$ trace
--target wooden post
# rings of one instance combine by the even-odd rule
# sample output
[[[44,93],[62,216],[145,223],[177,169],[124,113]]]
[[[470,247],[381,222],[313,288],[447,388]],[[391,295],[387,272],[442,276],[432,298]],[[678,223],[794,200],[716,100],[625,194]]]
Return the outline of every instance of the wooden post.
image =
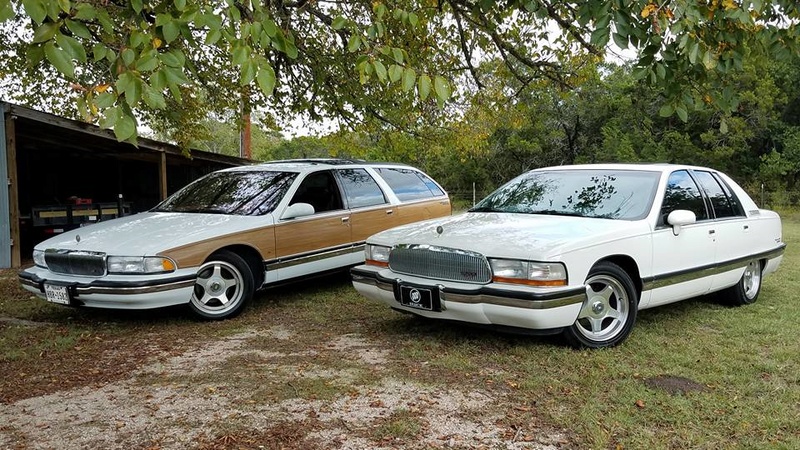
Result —
[[[241,122],[242,120],[240,135],[240,158],[252,159],[251,140],[251,109],[249,95],[249,90],[246,86],[242,91],[241,104]]]
[[[162,201],[167,198],[168,194],[167,177],[167,166],[166,153],[161,151],[160,155],[159,168],[159,183],[161,199]]]
[[[17,268],[21,266],[21,247],[20,224],[19,195],[17,165],[16,139],[15,124],[14,117],[10,113],[5,116],[6,158],[7,162],[9,222],[11,245],[11,268]]]

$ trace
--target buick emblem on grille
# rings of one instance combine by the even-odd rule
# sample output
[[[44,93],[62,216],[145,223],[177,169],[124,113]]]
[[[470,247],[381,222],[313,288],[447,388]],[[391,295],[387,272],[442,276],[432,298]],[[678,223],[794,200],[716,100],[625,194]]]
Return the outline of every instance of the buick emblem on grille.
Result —
[[[474,271],[468,271],[464,270],[459,273],[464,277],[465,280],[473,280],[477,279],[478,274]]]
[[[419,291],[416,289],[411,289],[409,293],[410,301],[416,304],[420,303],[421,299],[421,295]]]

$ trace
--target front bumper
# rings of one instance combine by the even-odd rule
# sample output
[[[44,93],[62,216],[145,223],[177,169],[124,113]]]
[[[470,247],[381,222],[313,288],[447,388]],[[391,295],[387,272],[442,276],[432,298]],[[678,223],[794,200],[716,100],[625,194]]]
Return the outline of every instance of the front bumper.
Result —
[[[126,309],[150,309],[189,303],[196,277],[196,269],[184,269],[171,274],[151,275],[118,275],[99,278],[83,277],[53,273],[46,269],[38,267],[32,267],[19,272],[19,279],[22,287],[42,298],[46,298],[44,284],[68,287],[71,306],[83,306],[101,308]]]
[[[434,280],[395,273],[388,269],[362,265],[351,269],[353,285],[358,292],[371,299],[381,301],[395,309],[431,318],[467,322],[476,324],[544,331],[561,329],[574,323],[586,298],[586,286],[557,288],[535,288],[523,286],[491,284],[482,285]],[[435,291],[432,310],[425,310],[400,304],[401,288],[407,286]]]

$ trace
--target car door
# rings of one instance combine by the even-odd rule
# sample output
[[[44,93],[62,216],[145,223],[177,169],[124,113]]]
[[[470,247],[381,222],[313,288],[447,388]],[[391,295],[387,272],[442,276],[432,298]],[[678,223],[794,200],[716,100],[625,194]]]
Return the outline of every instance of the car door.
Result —
[[[350,212],[350,223],[352,235],[352,242],[362,250],[367,237],[396,225],[395,214],[396,205],[390,204],[386,195],[372,176],[364,168],[347,168],[336,171],[345,195],[346,204]],[[357,263],[363,260],[363,254],[354,255],[353,263]]]
[[[278,219],[275,229],[276,251],[277,261],[267,266],[267,271],[274,270],[278,272],[277,278],[282,280],[332,269],[346,265],[344,261],[351,252],[352,243],[350,223],[350,212],[345,207],[338,184],[332,171],[324,170],[307,174],[298,187],[288,204],[307,203],[314,207],[314,214],[307,216],[289,219]]]
[[[716,250],[716,225],[703,196],[695,180],[687,170],[678,170],[669,175],[658,220],[653,235],[653,276],[644,288],[652,289],[649,303],[642,307],[649,307],[689,298],[707,293],[711,286]],[[674,210],[688,210],[695,213],[697,221],[693,224],[683,226],[676,236],[666,217]]]
[[[746,243],[751,232],[749,222],[741,205],[725,183],[714,174],[708,171],[702,171],[694,170],[693,174],[704,191],[710,203],[715,216],[716,254],[715,263],[717,267],[711,285],[711,290],[716,290],[733,285],[741,278],[746,263],[742,259],[748,255],[748,247]]]

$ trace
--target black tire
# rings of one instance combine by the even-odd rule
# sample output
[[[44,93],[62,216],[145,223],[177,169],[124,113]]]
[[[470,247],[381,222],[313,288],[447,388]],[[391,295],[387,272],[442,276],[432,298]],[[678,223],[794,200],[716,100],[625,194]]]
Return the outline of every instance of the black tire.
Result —
[[[208,320],[221,320],[233,317],[240,313],[248,301],[252,298],[254,291],[254,278],[251,268],[244,259],[235,253],[225,250],[221,250],[210,256],[198,271],[197,278],[189,305],[192,312],[200,318]]]
[[[719,296],[723,302],[733,306],[741,306],[751,304],[757,300],[762,284],[762,266],[759,260],[749,261],[741,278],[736,285],[730,287],[719,292]]]
[[[564,338],[572,346],[578,348],[600,348],[611,347],[619,344],[625,340],[631,332],[636,320],[638,308],[638,295],[630,276],[621,268],[615,264],[608,262],[599,262],[590,272],[586,281],[587,289],[587,300],[574,324],[563,331]]]

